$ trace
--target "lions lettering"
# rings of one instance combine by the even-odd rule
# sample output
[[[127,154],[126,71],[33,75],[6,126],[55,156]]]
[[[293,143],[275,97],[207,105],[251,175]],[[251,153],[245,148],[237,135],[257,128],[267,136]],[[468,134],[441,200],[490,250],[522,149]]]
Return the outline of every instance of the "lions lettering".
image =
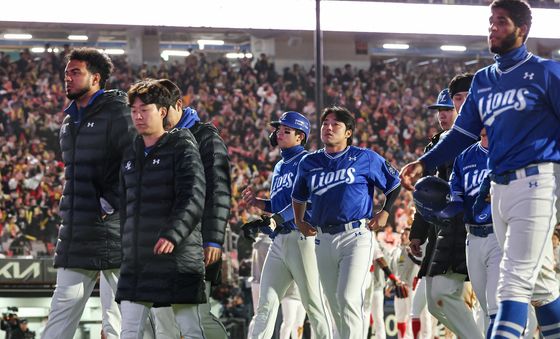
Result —
[[[466,195],[472,196],[476,196],[479,192],[480,186],[483,180],[488,174],[490,170],[486,169],[480,170],[476,169],[475,171],[469,172],[464,173],[464,191]]]
[[[521,88],[517,89],[513,89],[502,92],[489,93],[486,97],[480,97],[478,104],[479,111],[482,115],[484,121],[486,118],[485,125],[491,126],[495,120],[496,117],[506,111],[513,108],[518,111],[524,110],[527,106],[527,102],[525,96],[530,92],[525,88]]]
[[[277,178],[274,181],[272,185],[271,192],[271,198],[284,188],[291,188],[293,184],[293,181],[294,173],[287,173]]]
[[[316,174],[311,177],[311,192],[317,195],[321,195],[330,189],[341,184],[345,183],[350,184],[354,182],[355,178],[354,174],[356,171],[354,167],[351,167],[347,169],[341,169],[334,172],[323,172],[319,174]]]

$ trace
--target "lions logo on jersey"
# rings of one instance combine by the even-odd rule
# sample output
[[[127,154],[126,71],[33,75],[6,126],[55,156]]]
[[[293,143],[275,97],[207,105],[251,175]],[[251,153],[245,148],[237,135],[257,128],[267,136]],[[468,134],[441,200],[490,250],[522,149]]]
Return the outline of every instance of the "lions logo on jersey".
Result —
[[[286,188],[292,188],[293,184],[294,174],[295,173],[291,172],[275,178],[272,184],[271,193],[271,199],[279,192],[283,189]]]
[[[526,88],[521,88],[517,89],[511,89],[504,92],[499,92],[491,93],[486,96],[481,97],[478,102],[479,113],[481,111],[483,122],[486,118],[485,125],[490,126],[494,123],[496,117],[510,109],[514,109],[518,111],[524,110],[527,106],[526,95],[530,93]]]
[[[332,172],[322,172],[319,174],[314,174],[311,178],[311,193],[318,195],[322,195],[330,189],[344,183],[350,184],[354,183],[355,179],[354,173],[357,171],[354,167],[351,167],[346,169],[342,169]]]

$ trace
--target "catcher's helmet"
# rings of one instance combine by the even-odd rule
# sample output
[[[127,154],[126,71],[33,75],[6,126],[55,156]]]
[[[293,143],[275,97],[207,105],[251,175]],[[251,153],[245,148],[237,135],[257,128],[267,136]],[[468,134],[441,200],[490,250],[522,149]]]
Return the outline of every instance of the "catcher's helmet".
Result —
[[[433,220],[435,215],[447,207],[450,199],[450,187],[446,181],[436,176],[429,176],[422,178],[416,183],[413,195],[414,202],[416,206],[416,209],[425,220],[429,221]]]
[[[305,116],[300,113],[293,111],[290,111],[283,113],[279,120],[280,121],[272,121],[270,124],[277,129],[281,125],[282,125],[302,131],[305,135],[304,142],[308,139],[310,131],[310,122]],[[274,132],[269,137],[272,145],[275,146],[277,145],[276,136]]]

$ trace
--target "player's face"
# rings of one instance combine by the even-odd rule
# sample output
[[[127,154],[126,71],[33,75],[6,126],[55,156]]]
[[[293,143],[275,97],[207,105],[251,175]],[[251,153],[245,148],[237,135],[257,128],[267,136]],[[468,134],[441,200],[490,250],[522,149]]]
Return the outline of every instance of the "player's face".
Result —
[[[459,92],[455,94],[454,95],[452,98],[453,104],[455,108],[456,112],[460,112],[460,110],[466,99],[468,92],[464,91],[466,92]]]
[[[488,43],[490,51],[497,54],[503,54],[513,49],[521,46],[523,42],[523,37],[527,31],[527,26],[517,27],[510,17],[507,10],[500,8],[492,9],[492,14],[489,20],[489,30]]]
[[[280,125],[276,132],[278,145],[281,149],[285,149],[293,147],[301,144],[302,138],[302,134],[298,132],[294,129],[284,125]]]
[[[67,64],[64,77],[66,93],[67,97],[72,100],[78,99],[90,91],[98,89],[100,74],[93,74],[88,71],[86,61],[70,60]]]
[[[481,140],[481,145],[486,148],[488,148],[488,139],[487,132],[485,128],[483,128],[480,134]]]
[[[351,136],[352,132],[346,129],[346,125],[342,122],[336,120],[336,115],[333,113],[329,113],[326,117],[322,124],[321,129],[321,139],[324,144],[328,147],[342,147],[347,145],[347,139]]]
[[[457,114],[455,109],[438,109],[438,120],[440,125],[443,130],[448,130],[452,127],[456,117],[457,117]]]
[[[167,112],[166,108],[162,107],[158,109],[155,104],[145,104],[138,96],[131,107],[131,112],[133,123],[139,135],[146,136],[150,136],[163,133],[163,119]]]

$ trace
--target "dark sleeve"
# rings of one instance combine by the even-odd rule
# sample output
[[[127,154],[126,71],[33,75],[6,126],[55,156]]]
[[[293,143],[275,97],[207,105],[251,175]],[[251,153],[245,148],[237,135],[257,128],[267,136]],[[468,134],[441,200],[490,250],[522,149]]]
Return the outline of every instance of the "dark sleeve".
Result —
[[[106,177],[101,185],[103,186],[102,193],[103,197],[108,201],[115,210],[119,210],[118,183],[119,179],[118,176],[113,177],[114,173],[119,173],[119,169],[125,152],[131,145],[135,139],[136,133],[131,118],[130,109],[125,103],[119,102],[114,102],[112,108],[111,114],[112,120],[110,130],[109,146],[111,151],[111,157],[107,159],[107,164]]]
[[[231,199],[231,189],[230,166],[227,152],[227,148],[224,142],[217,133],[208,128],[205,131],[205,137],[201,138],[199,148],[204,168],[206,183],[206,196],[202,221],[202,227],[203,243],[211,242],[223,245],[225,234],[225,229],[230,215]]]
[[[387,193],[385,203],[382,209],[390,213],[391,212],[391,208],[399,195],[401,188],[400,183],[396,188],[391,191],[392,192]]]
[[[161,231],[160,236],[165,238],[177,245],[180,243],[194,230],[201,220],[205,197],[205,184],[204,171],[197,144],[192,135],[189,137],[180,139],[175,147],[174,174],[175,200],[167,222]]]
[[[425,242],[428,236],[428,232],[430,227],[432,227],[428,222],[424,220],[422,216],[417,212],[416,211],[414,218],[414,220],[411,227],[410,238],[411,239],[418,239],[423,243]]]

